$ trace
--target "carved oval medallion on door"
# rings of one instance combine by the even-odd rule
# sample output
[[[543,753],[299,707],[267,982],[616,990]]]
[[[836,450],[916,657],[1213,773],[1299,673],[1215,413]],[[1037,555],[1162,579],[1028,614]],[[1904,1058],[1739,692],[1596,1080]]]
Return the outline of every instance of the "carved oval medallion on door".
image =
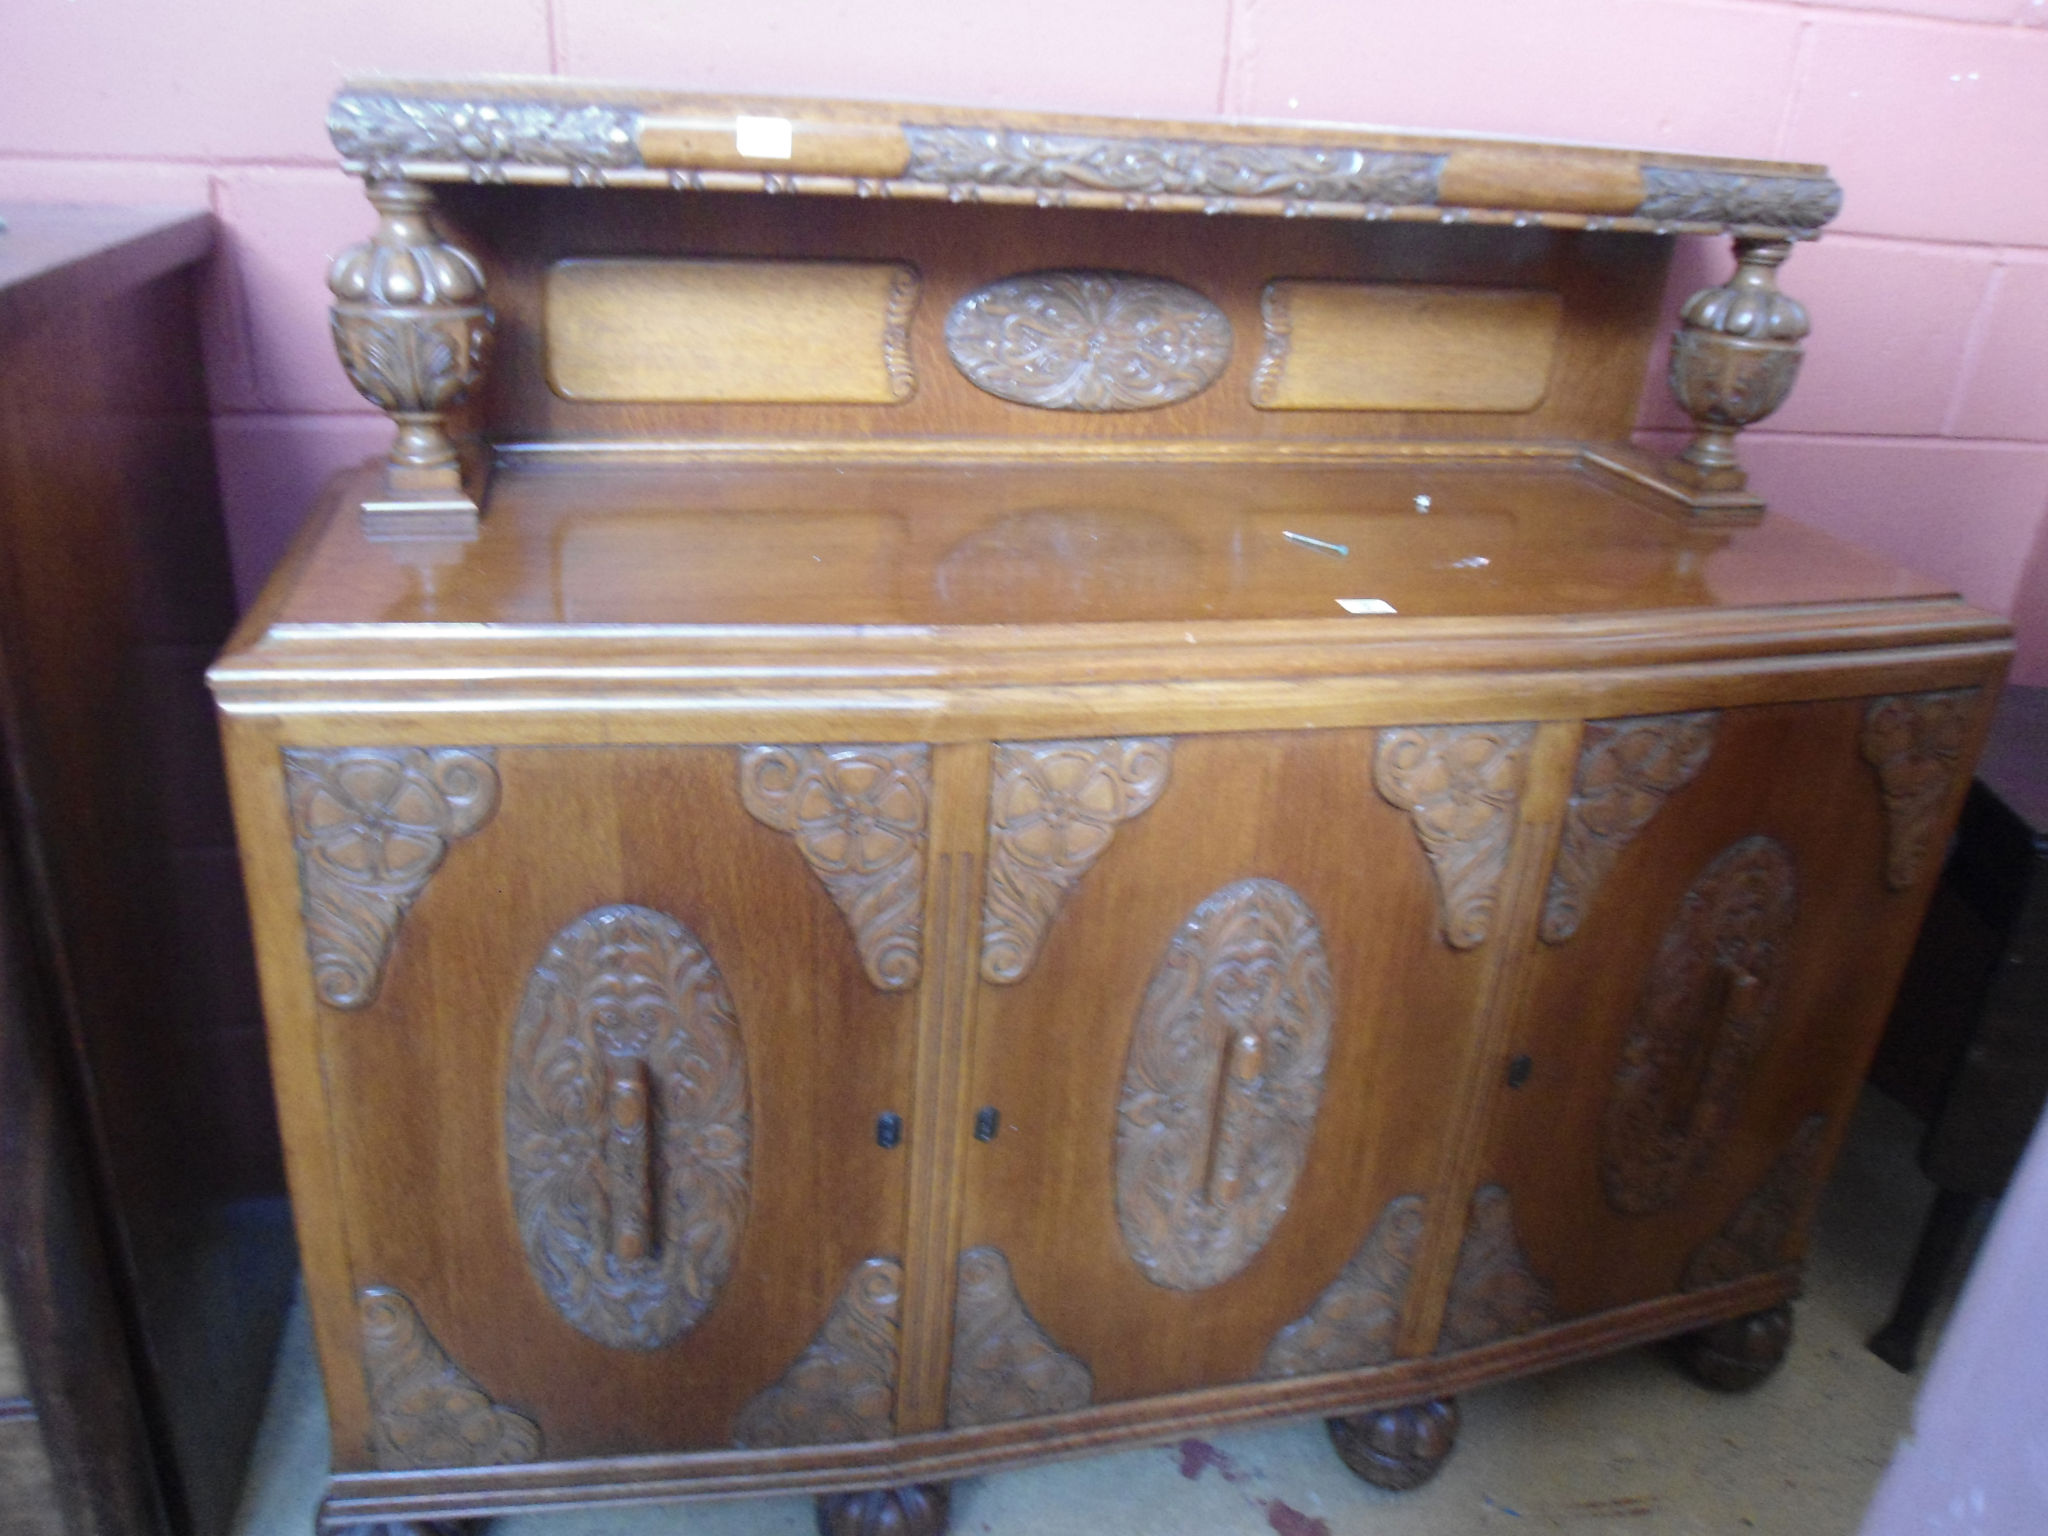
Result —
[[[1133,1032],[1119,1107],[1116,1155],[1116,1212],[1126,1248],[1149,1280],[1175,1290],[1205,1289],[1239,1272],[1265,1244],[1284,1212],[1305,1161],[1329,1054],[1334,1007],[1331,971],[1317,919],[1296,891],[1273,879],[1247,879],[1219,889],[1199,904],[1172,938],[1146,989]]]

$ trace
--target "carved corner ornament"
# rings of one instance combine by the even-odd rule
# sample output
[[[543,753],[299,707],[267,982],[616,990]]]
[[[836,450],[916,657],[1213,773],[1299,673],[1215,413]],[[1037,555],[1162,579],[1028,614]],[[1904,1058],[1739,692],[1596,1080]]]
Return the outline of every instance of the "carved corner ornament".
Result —
[[[563,1317],[584,1334],[612,1348],[654,1349],[690,1330],[709,1310],[734,1265],[748,1210],[750,1130],[745,1052],[729,993],[713,958],[689,930],[666,913],[618,904],[592,911],[557,934],[532,972],[512,1034],[505,1098],[506,1154],[514,1212],[532,1275]]]
[[[1694,1252],[1680,1281],[1683,1290],[1694,1291],[1780,1268],[1789,1261],[1789,1251],[1800,1221],[1818,1193],[1827,1117],[1816,1114],[1802,1122],[1789,1144],[1719,1232]]]
[[[1726,284],[1694,293],[1682,310],[1682,327],[1673,337],[1669,370],[1670,388],[1694,421],[1694,435],[1673,468],[1684,482],[1704,491],[1739,492],[1748,482],[1734,451],[1738,431],[1773,413],[1791,392],[1803,355],[1799,342],[1811,328],[1805,308],[1776,287],[1775,270],[1790,254],[1791,243],[1786,237],[1736,237],[1737,269]]]
[[[374,1454],[380,1470],[402,1470],[506,1465],[540,1460],[542,1435],[534,1421],[496,1403],[446,1356],[407,1297],[395,1290],[378,1287],[360,1293],[359,1312]]]
[[[858,1442],[884,1439],[893,1434],[898,1371],[903,1268],[895,1259],[875,1257],[855,1268],[816,1337],[776,1382],[752,1399],[734,1420],[734,1442],[742,1448],[773,1448]]]
[[[971,383],[1000,399],[1041,409],[1098,412],[1154,409],[1192,398],[1214,383],[1228,363],[1233,342],[1231,325],[1221,309],[1196,290],[1162,278],[1109,271],[1074,270],[1030,273],[995,280],[967,294],[954,305],[945,325],[946,346],[954,363]]]
[[[497,805],[500,788],[493,749],[356,747],[324,750],[287,749],[283,754],[287,799],[300,872],[302,909],[317,993],[330,1007],[364,1009],[376,998],[402,917],[440,866],[451,842],[474,833],[488,821]]]
[[[1653,959],[1613,1078],[1603,1124],[1601,1179],[1610,1204],[1623,1214],[1642,1215],[1669,1208],[1714,1156],[1736,1121],[1750,1070],[1774,1028],[1798,901],[1793,860],[1783,844],[1757,834],[1732,844],[1705,868],[1681,900]]]
[[[1374,760],[1374,782],[1383,799],[1408,813],[1435,875],[1440,901],[1442,933],[1447,943],[1458,949],[1473,949],[1488,937],[1514,836],[1536,726],[1531,723],[1386,728],[1379,731]]]
[[[1393,1360],[1402,1311],[1412,1270],[1424,1231],[1426,1202],[1422,1196],[1410,1194],[1391,1200],[1343,1269],[1304,1316],[1279,1331],[1267,1349],[1258,1374],[1263,1380],[1364,1368]]]
[[[1515,1229],[1510,1195],[1503,1186],[1487,1183],[1473,1194],[1467,1228],[1460,1248],[1435,1353],[1451,1353],[1525,1333],[1548,1324],[1555,1316],[1554,1292],[1534,1270]]]
[[[870,982],[886,991],[913,988],[921,972],[922,907],[931,797],[930,750],[926,745],[749,746],[740,753],[738,772],[741,800],[755,820],[790,837],[845,917]]]
[[[366,189],[380,221],[371,239],[341,253],[330,268],[332,339],[354,388],[394,420],[398,433],[386,460],[384,490],[363,502],[364,531],[371,538],[457,541],[476,537],[486,466],[474,453],[466,461],[447,430],[447,414],[464,401],[485,374],[494,325],[481,266],[469,253],[442,238],[434,223],[430,189],[407,180],[371,180]]]
[[[1092,1373],[1080,1359],[1060,1349],[1029,1311],[1017,1289],[1006,1257],[999,1248],[983,1245],[960,1254],[947,1403],[947,1426],[958,1428],[1065,1412],[1087,1406],[1093,1395]]]
[[[1706,764],[1715,740],[1719,712],[1705,711],[1587,722],[1556,859],[1546,895],[1539,932],[1545,943],[1559,944],[1574,936],[1593,896],[1623,851],[1654,817],[1670,795],[1693,781]]]
[[[1281,1219],[1307,1157],[1330,1048],[1335,999],[1327,954],[1315,916],[1296,891],[1272,879],[1249,879],[1221,888],[1199,904],[1171,940],[1149,981],[1134,1024],[1118,1109],[1115,1156],[1117,1218],[1127,1251],[1149,1281],[1184,1292],[1213,1286],[1243,1269],[1263,1246]]]
[[[1885,805],[1889,832],[1886,881],[1893,890],[1903,890],[1917,883],[1936,847],[1935,833],[1956,787],[1977,708],[1979,690],[1972,688],[1873,698],[1867,706],[1861,736],[1862,755],[1876,772]]]
[[[1165,788],[1171,768],[1172,740],[1164,737],[996,744],[992,766],[987,866],[982,922],[981,975],[992,984],[1014,984],[1030,971],[1048,932],[1067,896],[1112,843],[1117,826],[1151,808]]]

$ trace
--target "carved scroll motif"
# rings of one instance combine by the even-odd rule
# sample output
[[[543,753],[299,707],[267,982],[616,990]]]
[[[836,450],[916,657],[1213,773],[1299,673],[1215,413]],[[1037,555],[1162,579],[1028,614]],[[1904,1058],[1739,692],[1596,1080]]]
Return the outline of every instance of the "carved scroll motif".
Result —
[[[1886,880],[1892,889],[1907,889],[1918,880],[1935,848],[1935,833],[1954,790],[1977,706],[1977,688],[1877,697],[1866,708],[1861,743],[1863,757],[1876,770],[1890,826]]]
[[[745,1051],[725,984],[713,959],[690,931],[671,917],[644,907],[617,904],[592,911],[558,933],[532,972],[513,1031],[506,1091],[505,1132],[512,1203],[533,1277],[559,1312],[582,1333],[613,1348],[655,1349],[689,1330],[709,1310],[734,1264],[748,1209],[750,1132]]]
[[[1140,815],[1158,799],[1169,777],[1173,741],[1161,737],[996,744],[990,796],[988,859],[983,914],[981,975],[992,984],[1014,983],[1028,973],[1065,898],[1110,845],[1118,824]]]
[[[560,167],[576,181],[601,182],[604,170],[640,165],[637,111],[598,104],[541,101],[434,100],[377,92],[345,92],[333,101],[326,121],[330,138],[343,160],[373,178],[399,175],[407,162],[467,162],[482,181],[505,181],[508,167]]]
[[[1262,1380],[1361,1368],[1392,1360],[1411,1271],[1425,1228],[1425,1199],[1417,1194],[1391,1200],[1341,1272],[1303,1317],[1279,1330],[1267,1350],[1258,1373]]]
[[[1329,1053],[1334,1004],[1329,964],[1315,917],[1297,893],[1277,881],[1253,878],[1224,887],[1199,904],[1172,940],[1149,981],[1133,1031],[1120,1102],[1116,1152],[1116,1209],[1126,1248],[1150,1281],[1175,1290],[1195,1290],[1216,1284],[1242,1269],[1262,1247],[1283,1214],[1306,1157]]]
[[[1047,409],[1096,412],[1151,409],[1188,399],[1214,384],[1229,360],[1233,336],[1229,321],[1217,306],[1193,289],[1159,278],[1104,271],[1049,271],[1003,278],[969,293],[953,306],[945,327],[947,349],[957,367],[976,387],[1011,402]]]
[[[283,752],[287,796],[300,872],[303,914],[317,993],[325,1004],[342,1009],[366,1008],[376,997],[399,923],[445,857],[449,844],[480,829],[496,808],[500,787],[492,749],[355,748]]]
[[[1472,949],[1488,936],[1513,838],[1535,728],[1533,723],[1388,728],[1379,731],[1374,763],[1375,784],[1383,798],[1408,813],[1437,878],[1444,938],[1453,948]]]
[[[960,1255],[948,1395],[948,1426],[956,1428],[1063,1412],[1086,1406],[1092,1400],[1093,1376],[1084,1362],[1061,1350],[1028,1311],[1016,1287],[1005,1255],[998,1248],[986,1246],[967,1250]]]
[[[1789,1145],[1720,1231],[1693,1254],[1680,1283],[1689,1292],[1777,1269],[1788,1262],[1788,1251],[1798,1223],[1817,1195],[1826,1118],[1815,1114],[1802,1122]]]
[[[1528,1332],[1552,1322],[1555,1304],[1551,1287],[1536,1274],[1516,1234],[1509,1193],[1499,1184],[1488,1184],[1475,1191],[1435,1352],[1446,1354]]]
[[[1545,942],[1558,944],[1574,936],[1592,897],[1622,852],[1676,790],[1692,782],[1707,762],[1715,740],[1718,712],[1699,712],[1587,722],[1559,848],[1542,913],[1540,935]]]
[[[905,179],[938,183],[1122,192],[1139,196],[1173,194],[1219,199],[1280,197],[1314,201],[1406,205],[1434,203],[1444,155],[1285,145],[1235,145],[1152,138],[1121,138],[1014,130],[910,124],[903,127],[911,152]]]
[[[886,991],[914,987],[921,972],[921,923],[931,785],[929,747],[917,745],[749,746],[739,761],[739,790],[747,811],[763,824],[790,835],[847,920],[869,980]]]
[[[1707,867],[1685,894],[1652,962],[1611,1088],[1605,1119],[1601,1166],[1603,1186],[1613,1208],[1629,1215],[1665,1209],[1678,1199],[1686,1183],[1706,1167],[1736,1120],[1749,1071],[1774,1026],[1796,906],[1796,883],[1790,853],[1769,836],[1750,836],[1730,846]]]
[[[777,1382],[748,1402],[734,1422],[734,1442],[745,1449],[859,1442],[885,1438],[893,1433],[900,1340],[900,1312],[904,1273],[898,1260],[876,1257],[864,1261],[852,1273],[819,1333]]]
[[[503,1465],[540,1460],[542,1439],[538,1426],[528,1418],[494,1403],[478,1384],[455,1366],[431,1335],[411,1302],[398,1291],[379,1287],[363,1291],[358,1301],[374,1455],[380,1469],[392,1470]]]

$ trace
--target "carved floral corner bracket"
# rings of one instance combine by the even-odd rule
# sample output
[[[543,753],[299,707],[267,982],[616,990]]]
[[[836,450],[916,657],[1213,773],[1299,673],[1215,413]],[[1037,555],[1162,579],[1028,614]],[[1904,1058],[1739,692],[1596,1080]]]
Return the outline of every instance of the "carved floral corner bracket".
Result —
[[[847,920],[869,981],[883,990],[905,990],[917,984],[922,962],[922,911],[931,791],[930,750],[925,744],[895,745],[749,746],[739,754],[739,795],[748,812],[764,825],[790,836]]]
[[[1681,1279],[1682,1290],[1695,1291],[1776,1269],[1788,1262],[1788,1252],[1801,1219],[1818,1193],[1827,1120],[1817,1113],[1802,1122],[1787,1147],[1721,1229],[1694,1252]]]
[[[1936,846],[1935,832],[1955,789],[1978,706],[1978,688],[1876,697],[1867,705],[1861,735],[1861,754],[1876,772],[1886,811],[1889,832],[1886,881],[1893,890],[1907,889],[1917,882]]]
[[[286,793],[300,874],[302,909],[316,989],[322,1001],[338,1009],[368,1007],[379,990],[399,923],[442,862],[451,843],[480,829],[490,818],[498,803],[500,784],[492,748],[353,748],[325,750],[288,749],[283,753]]]
[[[1303,1317],[1279,1330],[1268,1347],[1258,1374],[1263,1380],[1356,1369],[1384,1363],[1394,1358],[1401,1315],[1414,1262],[1425,1230],[1425,1199],[1412,1193],[1390,1201],[1349,1261]]]
[[[1559,944],[1574,936],[1593,896],[1627,846],[1655,816],[1669,796],[1696,779],[1711,754],[1719,721],[1716,711],[1590,721],[1586,727],[1558,851],[1546,895],[1539,932],[1545,943]]]
[[[981,975],[992,984],[1012,984],[1030,972],[1051,925],[1071,891],[1108,848],[1118,825],[1150,809],[1164,790],[1171,768],[1172,741],[1163,737],[1000,744],[995,747],[990,790],[988,858],[982,920]]]
[[[1064,1412],[1087,1406],[1093,1395],[1093,1375],[1083,1361],[1061,1349],[1032,1316],[1017,1289],[1006,1257],[999,1248],[984,1246],[964,1251],[959,1260],[947,1410],[948,1427],[958,1428]]]
[[[374,1454],[380,1469],[399,1470],[502,1465],[540,1460],[542,1435],[534,1421],[496,1403],[450,1359],[429,1332],[412,1302],[397,1290],[379,1287],[361,1292],[359,1312]]]
[[[1467,1228],[1459,1253],[1435,1352],[1451,1353],[1532,1331],[1551,1322],[1556,1314],[1553,1288],[1536,1273],[1515,1229],[1510,1193],[1498,1184],[1485,1184],[1473,1194]]]
[[[875,1257],[855,1268],[815,1338],[776,1382],[754,1397],[740,1412],[733,1426],[734,1443],[746,1449],[859,1442],[886,1438],[893,1432],[899,1356],[903,1268],[896,1259]]]
[[[1456,949],[1470,949],[1482,943],[1489,933],[1514,836],[1536,726],[1529,723],[1386,728],[1378,732],[1373,776],[1380,795],[1393,805],[1407,811],[1437,880],[1444,940]]]

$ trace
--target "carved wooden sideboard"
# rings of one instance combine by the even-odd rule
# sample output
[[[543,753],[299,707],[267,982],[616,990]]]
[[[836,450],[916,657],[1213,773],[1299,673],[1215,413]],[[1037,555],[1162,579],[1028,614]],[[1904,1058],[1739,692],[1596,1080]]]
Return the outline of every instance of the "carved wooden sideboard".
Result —
[[[949,1479],[1049,1455],[1262,1417],[1322,1413],[1349,1464],[1388,1487],[1420,1482],[1451,1448],[1460,1389],[1668,1335],[1715,1385],[1759,1381],[1784,1351],[1807,1221],[1927,896],[2010,650],[2007,628],[1932,585],[1765,510],[1743,480],[1735,437],[1790,389],[1807,318],[1773,273],[1839,200],[1819,168],[1318,129],[1155,124],[520,86],[362,83],[337,98],[331,128],[381,220],[333,269],[336,344],[354,381],[399,423],[391,458],[340,479],[216,670],[334,1446],[324,1526],[404,1526],[594,1501],[813,1489],[828,1531],[935,1530]],[[1699,431],[1676,459],[1627,447],[1676,237],[1731,233],[1737,268],[1678,316],[1670,374]]]

